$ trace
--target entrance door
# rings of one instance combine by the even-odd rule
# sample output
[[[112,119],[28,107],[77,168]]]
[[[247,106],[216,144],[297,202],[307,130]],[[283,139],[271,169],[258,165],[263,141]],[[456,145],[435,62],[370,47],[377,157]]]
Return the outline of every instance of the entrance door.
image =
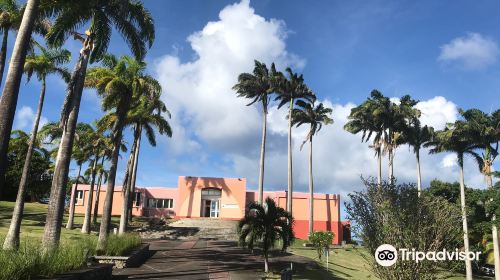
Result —
[[[214,218],[218,218],[219,216],[219,200],[211,200],[210,203],[210,217]]]

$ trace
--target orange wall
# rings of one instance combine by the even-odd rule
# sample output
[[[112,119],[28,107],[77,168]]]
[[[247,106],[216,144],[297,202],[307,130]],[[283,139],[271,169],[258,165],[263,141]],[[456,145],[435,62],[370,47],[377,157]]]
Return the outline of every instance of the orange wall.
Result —
[[[222,191],[220,203],[220,218],[231,219],[240,219],[244,214],[245,209],[246,187],[246,179],[234,178],[220,178],[180,176],[179,178],[178,185],[179,194],[178,199],[179,206],[177,215],[180,217],[200,217],[201,211],[201,190],[205,188],[214,188],[221,189]]]

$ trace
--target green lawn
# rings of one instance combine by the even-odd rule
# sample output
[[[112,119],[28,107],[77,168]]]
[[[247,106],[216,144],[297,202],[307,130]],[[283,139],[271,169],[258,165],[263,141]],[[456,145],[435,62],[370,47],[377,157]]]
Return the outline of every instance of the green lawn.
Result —
[[[334,248],[336,249],[331,249],[328,267],[331,279],[379,279],[370,273],[370,267],[367,262],[366,258],[372,258],[364,248],[352,248],[346,249]],[[317,255],[315,250],[303,246],[304,241],[298,239],[292,246],[290,251],[294,254],[303,256],[318,260]],[[455,280],[463,279],[465,275],[442,270],[438,272],[438,279]],[[320,276],[318,275],[314,275],[314,273],[324,273],[317,270],[310,270],[311,277]],[[474,276],[474,279],[492,279],[494,278]],[[326,260],[322,258],[321,265],[326,268]],[[308,278],[312,280],[317,278]],[[307,278],[298,278],[301,279],[309,279]]]
[[[24,215],[21,228],[21,241],[35,238],[40,239],[43,234],[47,210],[47,205],[38,203],[25,203]],[[63,227],[61,233],[61,240],[77,240],[87,236],[79,231],[83,222],[84,215],[80,214],[75,214],[74,224],[75,228],[71,230],[66,229],[65,226],[69,215],[65,212]],[[10,223],[12,211],[15,203],[13,202],[0,201],[0,237],[4,236],[7,234]],[[112,217],[112,228],[118,227],[119,221],[119,217]],[[134,223],[139,223],[143,220],[134,218]],[[97,218],[98,224],[100,219]],[[99,230],[96,228],[92,230]]]

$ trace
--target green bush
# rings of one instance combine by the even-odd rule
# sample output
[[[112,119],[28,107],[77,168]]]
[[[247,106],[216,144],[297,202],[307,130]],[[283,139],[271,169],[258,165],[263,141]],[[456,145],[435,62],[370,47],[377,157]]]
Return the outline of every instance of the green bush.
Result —
[[[334,233],[329,231],[323,232],[325,231],[319,231],[315,232],[312,232],[309,236],[309,241],[313,246],[316,250],[318,255],[319,260],[321,260],[321,258],[325,251],[327,251],[332,243],[334,237]]]
[[[29,241],[22,243],[18,251],[12,251],[0,250],[0,279],[29,279],[39,276],[50,277],[56,274],[79,268],[85,265],[89,256],[93,254],[96,243],[94,238],[89,237],[75,242],[64,242],[56,249],[43,254],[39,242]]]
[[[121,235],[110,235],[108,238],[108,242],[105,250],[104,255],[111,256],[122,256],[126,255],[131,252],[131,251],[142,243],[142,238],[137,234],[128,233]]]
[[[66,240],[62,242],[58,248],[43,254],[39,240],[32,240],[23,242],[18,251],[10,251],[0,250],[0,280],[31,279],[41,277],[52,277],[53,275],[80,268],[86,265],[89,257],[94,255],[98,237],[91,235],[77,240]],[[120,236],[114,235],[109,236],[108,241],[104,255],[115,256],[123,256],[128,254],[136,247],[141,244],[142,240],[138,234],[125,234]],[[4,239],[0,238],[2,244]]]

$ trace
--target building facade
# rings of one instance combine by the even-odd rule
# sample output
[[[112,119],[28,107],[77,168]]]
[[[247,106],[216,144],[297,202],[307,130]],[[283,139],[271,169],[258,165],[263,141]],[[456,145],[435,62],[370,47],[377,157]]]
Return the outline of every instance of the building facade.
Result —
[[[137,187],[133,195],[132,215],[137,216],[179,218],[204,218],[234,220],[239,220],[244,216],[247,206],[258,198],[258,192],[246,190],[246,178],[221,178],[180,176],[178,180],[178,186],[174,188],[154,187]],[[349,224],[340,220],[340,196],[335,194],[314,194],[314,230],[327,230],[335,233],[334,244],[339,244],[344,240],[350,240],[348,228]],[[296,237],[300,239],[307,239],[308,235],[309,215],[309,193],[293,192],[292,212],[295,220],[294,229]],[[89,185],[78,185],[75,197],[75,213],[84,213],[89,192]],[[121,215],[123,204],[122,188],[118,186],[114,189],[112,215]],[[269,197],[276,201],[278,206],[286,209],[287,192],[282,191],[264,192],[264,198]],[[98,195],[98,213],[102,215],[106,187],[102,186],[99,194],[93,193],[93,206]]]

